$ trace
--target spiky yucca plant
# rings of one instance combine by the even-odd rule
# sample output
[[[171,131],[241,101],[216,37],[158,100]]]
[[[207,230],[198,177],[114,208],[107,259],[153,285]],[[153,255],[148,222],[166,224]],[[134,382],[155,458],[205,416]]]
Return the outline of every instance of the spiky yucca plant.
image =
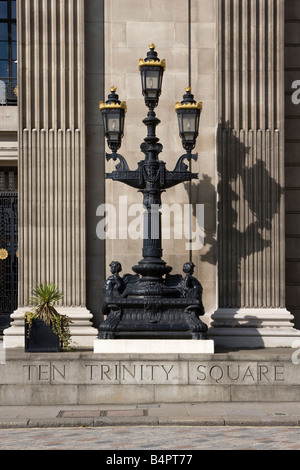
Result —
[[[32,291],[32,295],[29,301],[31,305],[35,306],[33,310],[39,318],[43,320],[46,324],[50,325],[53,317],[59,315],[55,308],[53,304],[57,302],[63,298],[63,293],[53,284],[38,284]]]
[[[69,326],[71,322],[69,318],[65,315],[59,314],[53,305],[62,299],[64,295],[55,284],[49,283],[51,284],[39,284],[32,290],[32,294],[30,299],[30,303],[33,307],[32,311],[26,313],[24,318],[28,326],[28,336],[30,336],[30,332],[33,320],[40,319],[50,326],[55,334],[59,337],[66,349],[70,349],[70,337]]]

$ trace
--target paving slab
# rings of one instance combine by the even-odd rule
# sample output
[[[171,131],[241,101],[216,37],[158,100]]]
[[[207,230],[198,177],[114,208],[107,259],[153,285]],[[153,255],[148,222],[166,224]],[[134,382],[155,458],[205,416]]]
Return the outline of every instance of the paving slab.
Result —
[[[181,417],[159,417],[159,425],[164,426],[225,426],[225,421],[223,417],[211,416],[205,416],[201,417],[197,416],[193,417],[191,416],[185,417],[179,416]]]
[[[14,406],[10,407],[0,406],[0,428],[27,428],[81,427],[126,426],[247,426],[300,426],[300,402],[294,403],[266,403],[262,404],[252,403],[208,403],[198,404],[186,403],[162,404],[124,405],[106,405],[85,406],[81,405],[75,406]]]

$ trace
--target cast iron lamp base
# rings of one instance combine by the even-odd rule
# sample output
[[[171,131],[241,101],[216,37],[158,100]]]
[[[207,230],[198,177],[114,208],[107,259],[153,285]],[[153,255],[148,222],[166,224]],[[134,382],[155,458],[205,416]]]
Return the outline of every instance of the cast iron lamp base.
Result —
[[[99,328],[99,339],[207,339],[207,326],[199,319],[204,313],[202,301],[202,287],[198,280],[192,276],[194,267],[193,263],[185,263],[184,268],[185,276],[168,274],[163,278],[150,280],[148,276],[142,277],[135,275],[126,275],[120,278],[121,264],[114,261],[111,265],[112,276],[109,277],[104,286],[104,300],[103,313],[108,316]],[[165,265],[165,269],[172,270]]]

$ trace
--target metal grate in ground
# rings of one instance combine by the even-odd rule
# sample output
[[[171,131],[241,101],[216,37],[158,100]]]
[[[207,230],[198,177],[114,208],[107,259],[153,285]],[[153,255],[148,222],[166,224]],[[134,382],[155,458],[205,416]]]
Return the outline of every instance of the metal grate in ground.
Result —
[[[61,410],[56,417],[61,418],[87,418],[108,417],[135,417],[148,416],[148,409],[121,409],[119,410]]]

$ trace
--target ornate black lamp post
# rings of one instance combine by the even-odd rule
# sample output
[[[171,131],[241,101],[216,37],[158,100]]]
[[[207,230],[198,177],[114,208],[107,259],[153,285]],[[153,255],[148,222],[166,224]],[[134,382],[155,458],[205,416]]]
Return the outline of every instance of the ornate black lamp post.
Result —
[[[99,326],[99,339],[155,338],[170,339],[206,339],[207,326],[199,319],[204,313],[202,301],[202,287],[198,280],[193,277],[194,263],[186,263],[183,268],[184,275],[171,275],[172,268],[166,264],[162,257],[161,222],[161,194],[167,189],[183,182],[198,178],[197,173],[191,173],[184,161],[197,160],[197,156],[191,153],[195,146],[198,130],[202,103],[195,103],[191,90],[187,88],[182,102],[176,104],[180,134],[183,146],[187,153],[180,157],[173,171],[167,170],[165,163],[158,158],[163,148],[156,136],[156,127],[160,122],[154,111],[158,103],[161,92],[165,61],[158,58],[155,46],[151,44],[147,57],[139,62],[144,99],[149,110],[147,116],[143,121],[147,128],[147,135],[140,147],[145,156],[144,160],[140,161],[136,170],[131,171],[124,157],[117,153],[120,147],[123,134],[126,103],[120,102],[113,87],[106,103],[100,102],[100,109],[102,113],[106,138],[112,153],[106,155],[107,160],[119,161],[114,172],[106,174],[106,178],[121,182],[137,189],[143,193],[144,217],[143,258],[133,269],[136,274],[119,275],[122,269],[120,263],[115,261],[110,264],[112,274],[107,280],[103,288],[104,298],[103,313],[108,316]]]

